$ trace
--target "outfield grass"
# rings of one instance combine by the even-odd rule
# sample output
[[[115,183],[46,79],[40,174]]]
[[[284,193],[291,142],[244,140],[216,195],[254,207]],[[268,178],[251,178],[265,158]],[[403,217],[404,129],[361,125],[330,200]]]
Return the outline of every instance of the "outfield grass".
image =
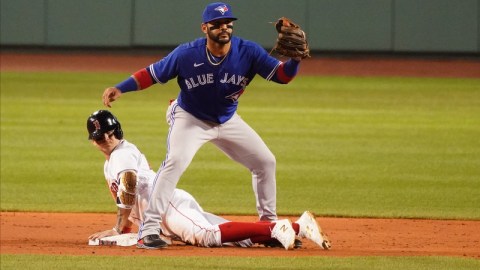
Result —
[[[313,257],[208,257],[170,257],[122,256],[51,256],[29,255],[1,255],[1,263],[2,269],[42,270],[73,269],[110,269],[115,270],[119,269],[140,270],[151,269],[174,270],[182,269],[209,270],[219,269],[266,270],[276,269],[297,270],[336,270],[340,269],[371,270],[428,270],[468,270],[479,269],[480,261],[474,259],[439,257],[357,257],[345,258]]]
[[[299,77],[290,85],[280,86],[257,78],[242,97],[239,112],[262,136],[277,157],[278,205],[279,214],[298,214],[307,209],[324,216],[384,217],[404,217],[454,219],[480,219],[480,80],[467,79],[358,78]],[[86,119],[91,112],[103,108],[100,98],[104,88],[130,75],[113,73],[24,73],[2,72],[1,77],[1,211],[16,211],[115,212],[103,178],[103,157],[88,141],[85,127]],[[90,269],[94,268],[111,269],[145,269],[154,266],[163,269],[292,269],[479,269],[479,260],[441,257],[362,257],[340,258],[317,257],[295,258],[255,258],[129,257],[14,255],[1,254],[1,269]],[[231,161],[211,145],[206,145],[199,152],[178,186],[191,192],[206,210],[219,214],[255,214],[255,205],[248,171]],[[172,82],[143,92],[122,96],[110,110],[120,118],[127,139],[137,144],[150,160],[152,167],[158,168],[165,154],[165,137],[167,129],[164,116],[168,100],[177,96],[176,84]]]
[[[297,214],[308,208],[318,215],[337,216],[480,219],[480,209],[480,80],[467,79],[299,77],[293,84],[283,86],[257,79],[242,96],[239,112],[262,136],[278,159],[278,209],[280,214]],[[1,83],[1,209],[10,211],[21,210],[31,211],[112,212],[114,208],[103,179],[103,156],[89,144],[85,127],[86,119],[91,112],[104,108],[100,98],[104,88],[122,79],[129,74],[49,73],[17,73],[3,72]],[[248,170],[230,160],[208,143],[198,154],[178,185],[193,194],[209,212],[233,214],[256,214]],[[156,170],[165,155],[165,137],[167,129],[164,116],[168,101],[177,95],[177,85],[173,82],[138,93],[129,93],[113,104],[112,112],[119,117],[128,140],[138,144]]]

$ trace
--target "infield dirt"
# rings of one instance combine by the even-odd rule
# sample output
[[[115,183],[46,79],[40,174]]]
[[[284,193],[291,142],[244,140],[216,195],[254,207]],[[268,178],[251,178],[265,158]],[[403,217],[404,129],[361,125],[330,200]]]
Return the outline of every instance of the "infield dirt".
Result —
[[[480,244],[480,221],[427,220],[409,219],[365,219],[343,218],[317,218],[323,229],[329,236],[332,242],[332,250],[324,250],[307,240],[303,240],[303,248],[287,251],[281,248],[266,248],[262,246],[250,248],[225,247],[219,248],[206,248],[190,246],[177,242],[165,249],[159,250],[145,250],[134,247],[88,246],[88,236],[92,233],[110,228],[117,218],[114,214],[70,213],[45,213],[1,212],[1,253],[8,254],[15,254],[100,255],[191,256],[372,256],[426,256],[430,255],[443,256],[455,256],[480,258],[479,248]],[[223,216],[227,219],[237,221],[256,221],[257,217],[247,216]],[[299,217],[285,217],[294,221]]]

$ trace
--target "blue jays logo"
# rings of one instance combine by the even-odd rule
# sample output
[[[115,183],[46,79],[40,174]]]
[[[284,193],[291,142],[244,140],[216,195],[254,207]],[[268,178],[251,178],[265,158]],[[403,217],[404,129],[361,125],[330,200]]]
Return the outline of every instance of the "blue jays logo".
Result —
[[[238,100],[245,90],[246,89],[242,89],[230,95],[225,97],[227,99],[231,100],[232,103],[236,102]]]
[[[223,15],[228,11],[228,7],[225,5],[221,6],[219,6],[213,10],[218,11]]]

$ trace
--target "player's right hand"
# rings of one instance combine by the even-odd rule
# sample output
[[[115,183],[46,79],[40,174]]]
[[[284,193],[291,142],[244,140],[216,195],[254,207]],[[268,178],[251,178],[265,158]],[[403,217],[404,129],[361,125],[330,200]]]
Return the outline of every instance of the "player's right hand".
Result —
[[[92,240],[101,239],[101,238],[115,235],[119,235],[119,234],[116,230],[112,229],[108,230],[107,230],[95,233],[89,236],[89,239]]]
[[[114,87],[108,87],[110,88],[106,88],[104,92],[102,97],[103,101],[103,104],[108,107],[111,108],[111,102],[112,102],[119,98],[122,93],[121,92],[118,88]]]

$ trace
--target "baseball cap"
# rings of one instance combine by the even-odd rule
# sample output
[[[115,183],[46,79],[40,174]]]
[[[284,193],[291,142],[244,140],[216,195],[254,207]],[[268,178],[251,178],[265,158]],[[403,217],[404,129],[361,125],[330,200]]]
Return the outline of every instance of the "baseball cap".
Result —
[[[203,13],[203,23],[211,22],[211,21],[219,19],[226,19],[237,20],[237,18],[233,16],[231,9],[231,6],[225,3],[221,2],[213,2],[215,3],[208,4],[205,8],[204,12]]]

